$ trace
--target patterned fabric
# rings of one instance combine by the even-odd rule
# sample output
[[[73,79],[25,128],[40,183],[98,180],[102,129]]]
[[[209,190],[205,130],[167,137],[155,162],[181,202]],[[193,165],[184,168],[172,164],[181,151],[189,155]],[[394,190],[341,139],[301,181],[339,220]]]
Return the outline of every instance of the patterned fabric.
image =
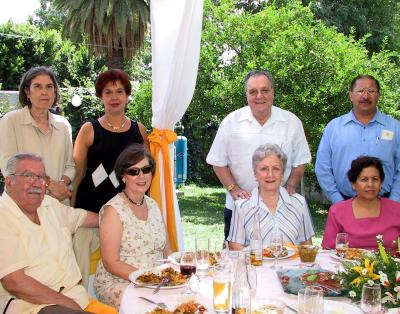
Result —
[[[87,159],[86,174],[78,188],[75,207],[82,208],[95,212],[99,212],[100,208],[113,197],[123,189],[117,180],[113,170],[115,162],[120,153],[128,146],[134,143],[138,143],[143,144],[143,139],[138,126],[137,122],[131,120],[131,125],[130,129],[124,132],[112,132],[102,127],[98,120],[93,120],[92,123],[94,131],[94,137],[93,144],[88,148]]]
[[[127,263],[139,269],[144,268],[156,267],[156,260],[162,258],[162,252],[166,244],[166,233],[160,209],[155,201],[149,197],[145,196],[145,200],[148,208],[148,216],[147,221],[139,220],[133,213],[124,197],[119,193],[100,209],[100,224],[104,211],[104,207],[108,205],[114,207],[122,223],[122,234],[120,248],[120,261]],[[129,282],[106,271],[101,260],[97,267],[94,287],[97,295],[100,301],[113,306],[119,308],[120,303],[123,292],[129,284]]]
[[[258,188],[252,190],[252,195],[250,199],[236,201],[236,207],[233,213],[232,221],[229,235],[227,239],[230,241],[242,244],[247,247],[250,243],[250,238],[253,231],[253,226],[254,214],[259,213],[261,232],[264,247],[268,245],[271,233],[276,226],[279,229],[283,236],[284,243],[289,243],[298,244],[311,238],[314,234],[311,217],[304,197],[298,194],[289,195],[284,187],[280,187],[278,204],[275,214],[272,214],[259,195]]]

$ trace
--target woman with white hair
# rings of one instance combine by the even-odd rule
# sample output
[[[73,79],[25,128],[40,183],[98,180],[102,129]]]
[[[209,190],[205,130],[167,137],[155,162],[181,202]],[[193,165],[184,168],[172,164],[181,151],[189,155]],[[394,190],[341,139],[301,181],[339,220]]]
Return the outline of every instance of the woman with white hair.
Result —
[[[228,238],[230,249],[239,251],[250,244],[250,236],[253,230],[253,221],[256,214],[258,214],[260,219],[261,234],[263,241],[263,246],[268,245],[270,237],[274,229],[278,229],[282,234],[284,243],[301,244],[313,244],[311,239],[314,234],[313,226],[307,205],[304,197],[298,194],[289,195],[285,188],[281,186],[283,175],[287,160],[286,155],[277,144],[265,144],[258,147],[255,151],[252,157],[252,164],[255,177],[258,183],[258,187],[253,190],[249,199],[241,199],[236,201],[230,231]]]

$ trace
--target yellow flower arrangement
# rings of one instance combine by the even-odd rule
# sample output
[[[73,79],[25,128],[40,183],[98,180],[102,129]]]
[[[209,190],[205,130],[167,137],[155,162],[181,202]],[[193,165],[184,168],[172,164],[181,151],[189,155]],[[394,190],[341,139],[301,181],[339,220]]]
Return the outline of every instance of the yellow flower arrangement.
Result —
[[[383,245],[381,236],[377,236],[378,248],[378,252],[372,252],[365,255],[355,264],[350,262],[342,262],[345,271],[338,272],[335,276],[347,291],[349,297],[360,300],[362,288],[364,284],[368,284],[372,285],[376,283],[381,284],[382,298],[382,302],[389,308],[396,307],[400,307],[400,259],[396,258],[386,251]]]

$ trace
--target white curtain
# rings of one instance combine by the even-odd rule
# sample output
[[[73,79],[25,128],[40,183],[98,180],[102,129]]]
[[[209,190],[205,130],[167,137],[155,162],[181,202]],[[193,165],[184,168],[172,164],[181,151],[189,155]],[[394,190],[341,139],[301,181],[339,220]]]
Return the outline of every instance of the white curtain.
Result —
[[[152,127],[161,130],[173,130],[174,126],[182,117],[188,107],[193,95],[196,81],[199,60],[201,32],[203,9],[203,0],[151,0],[150,4],[151,20],[152,62]],[[180,249],[183,249],[183,243],[179,208],[174,189],[174,209]],[[173,174],[173,156],[172,144],[170,147],[171,173]],[[165,196],[163,195],[163,212],[165,216]],[[165,191],[164,184],[161,179],[161,190]],[[161,152],[158,161],[161,166],[162,156]],[[163,178],[163,169],[160,169],[161,178]]]

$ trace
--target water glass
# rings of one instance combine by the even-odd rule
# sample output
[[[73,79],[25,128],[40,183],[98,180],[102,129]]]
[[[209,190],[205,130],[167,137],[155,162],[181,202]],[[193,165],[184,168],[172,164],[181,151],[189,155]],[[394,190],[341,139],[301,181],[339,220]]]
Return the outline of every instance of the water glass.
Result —
[[[254,299],[256,297],[257,293],[257,268],[250,263],[250,264],[247,265],[248,277],[248,281],[249,281],[251,297]]]
[[[269,247],[275,259],[274,261],[274,265],[269,268],[276,270],[282,269],[281,268],[278,264],[278,258],[281,253],[283,249],[283,238],[282,234],[278,231],[276,231],[272,233],[270,238]]]
[[[214,266],[213,289],[213,301],[214,311],[217,313],[229,313],[230,309],[231,293],[231,267],[230,263],[218,263]]]
[[[320,287],[314,286],[310,286],[303,289],[298,290],[298,313],[303,314],[323,314],[324,312],[323,289]]]
[[[362,289],[361,302],[361,310],[365,313],[373,314],[377,313],[381,313],[381,288],[379,284],[375,284],[371,285],[365,283]]]
[[[196,274],[199,276],[206,276],[208,275],[209,267],[209,257],[210,245],[210,241],[207,237],[207,239],[202,239],[196,238],[195,242],[196,248]]]

